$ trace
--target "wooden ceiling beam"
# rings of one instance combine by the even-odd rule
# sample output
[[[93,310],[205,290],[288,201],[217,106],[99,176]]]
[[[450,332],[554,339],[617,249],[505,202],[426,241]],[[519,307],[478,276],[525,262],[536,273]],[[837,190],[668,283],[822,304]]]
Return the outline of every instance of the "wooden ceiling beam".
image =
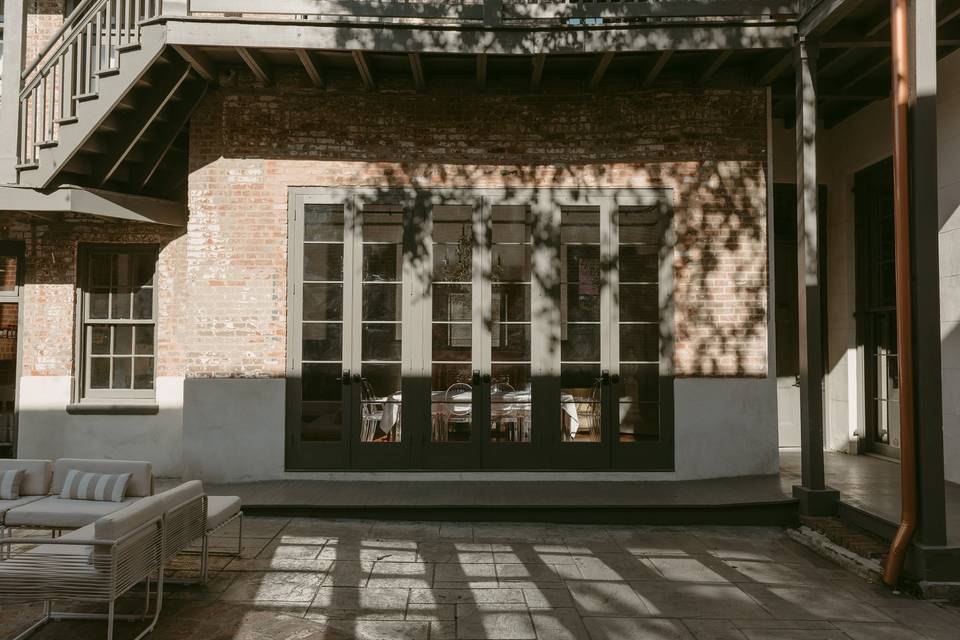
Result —
[[[531,67],[531,74],[530,87],[532,92],[538,92],[541,87],[542,78],[545,65],[546,54],[541,53],[533,56]]]
[[[602,54],[598,59],[592,71],[588,84],[588,90],[595,91],[601,82],[607,70],[615,55],[614,51],[609,51]]]
[[[326,83],[322,73],[311,52],[305,49],[296,49],[295,52],[303,67],[306,73],[315,87],[322,89],[326,88]]]
[[[417,53],[409,53],[408,58],[410,63],[411,71],[415,88],[418,93],[422,93],[425,89],[426,85],[425,76],[421,56]]]
[[[479,53],[476,58],[476,84],[479,89],[485,89],[487,85],[487,66],[488,62],[486,53]]]
[[[645,89],[652,86],[669,61],[673,53],[673,50],[667,50],[660,53],[652,68],[648,71],[641,84],[641,88]]]
[[[216,84],[218,77],[218,73],[216,64],[196,47],[192,47],[180,45],[172,45],[175,50],[195,69],[200,76],[210,83]]]
[[[360,75],[363,86],[368,91],[372,91],[376,90],[376,81],[368,60],[364,53],[358,50],[354,50],[352,54],[355,64]]]
[[[733,52],[732,50],[725,50],[716,55],[710,63],[709,63],[696,80],[696,84],[699,86],[705,85],[722,67],[729,59]]]
[[[271,66],[261,52],[255,49],[244,47],[236,47],[236,51],[246,64],[255,77],[265,85],[269,85],[273,84],[273,74]]]

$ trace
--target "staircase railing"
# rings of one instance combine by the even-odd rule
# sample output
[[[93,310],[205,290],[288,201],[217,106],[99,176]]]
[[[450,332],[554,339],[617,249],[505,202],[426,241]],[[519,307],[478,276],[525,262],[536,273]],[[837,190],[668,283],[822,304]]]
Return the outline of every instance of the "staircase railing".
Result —
[[[59,136],[59,125],[74,120],[78,102],[96,97],[100,78],[117,71],[119,53],[140,44],[140,24],[162,13],[162,0],[83,0],[67,18],[62,26],[22,73],[23,86],[19,98],[19,143],[18,162],[20,167],[32,166],[38,162],[40,149],[55,144]]]

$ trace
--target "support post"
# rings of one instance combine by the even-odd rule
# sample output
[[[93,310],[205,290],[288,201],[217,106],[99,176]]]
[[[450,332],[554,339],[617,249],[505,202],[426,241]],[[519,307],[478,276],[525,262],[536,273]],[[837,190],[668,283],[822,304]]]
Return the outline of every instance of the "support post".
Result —
[[[911,245],[913,345],[913,361],[919,521],[914,540],[919,546],[940,546],[946,543],[944,464],[943,451],[939,268],[938,233],[937,119],[936,112],[937,84],[936,3],[923,0],[911,0],[908,4],[909,87],[908,136],[910,190],[908,199],[911,222]]]
[[[823,381],[823,338],[821,330],[820,287],[821,277],[818,252],[818,196],[816,138],[817,131],[816,42],[806,36],[799,36],[795,52],[796,77],[797,240],[798,278],[798,318],[802,484],[793,487],[794,496],[800,500],[801,515],[830,515],[836,512],[839,493],[825,486],[824,472]]]
[[[14,184],[17,180],[16,166],[18,162],[20,93],[21,87],[21,74],[25,65],[26,0],[7,0],[4,4],[4,28],[2,84],[2,98],[0,98],[0,184]]]

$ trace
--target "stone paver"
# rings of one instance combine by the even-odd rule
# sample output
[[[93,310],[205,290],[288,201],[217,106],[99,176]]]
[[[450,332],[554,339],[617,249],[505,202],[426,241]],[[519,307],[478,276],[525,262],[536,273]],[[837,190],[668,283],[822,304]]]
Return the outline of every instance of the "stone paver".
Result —
[[[169,585],[160,621],[151,640],[263,640],[270,637],[306,640],[868,640],[956,640],[960,626],[960,609],[916,599],[864,581],[791,541],[780,528],[650,527],[492,523],[481,524],[247,517],[240,557],[216,556],[207,585]],[[35,636],[40,640],[70,640],[100,637],[106,629],[100,621],[65,621],[42,628]],[[38,604],[0,605],[0,639],[12,637],[40,613]],[[196,578],[198,567],[196,556],[180,556],[170,567],[169,576],[178,579]],[[116,640],[131,640],[140,630],[138,623],[119,622]],[[236,549],[229,528],[212,542],[217,552]],[[120,603],[121,610],[131,611],[142,602],[131,595]]]

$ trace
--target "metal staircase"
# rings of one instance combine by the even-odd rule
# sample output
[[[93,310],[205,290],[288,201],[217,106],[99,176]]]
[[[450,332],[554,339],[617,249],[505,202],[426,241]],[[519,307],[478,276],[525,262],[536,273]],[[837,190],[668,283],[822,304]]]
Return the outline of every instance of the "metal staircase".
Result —
[[[151,22],[162,13],[161,0],[85,0],[70,14],[59,31],[24,72],[19,109],[17,180],[20,187],[51,188],[67,184],[131,194],[173,197],[181,190],[187,171],[186,124],[205,93],[207,82],[172,48],[166,47],[163,25]]]

